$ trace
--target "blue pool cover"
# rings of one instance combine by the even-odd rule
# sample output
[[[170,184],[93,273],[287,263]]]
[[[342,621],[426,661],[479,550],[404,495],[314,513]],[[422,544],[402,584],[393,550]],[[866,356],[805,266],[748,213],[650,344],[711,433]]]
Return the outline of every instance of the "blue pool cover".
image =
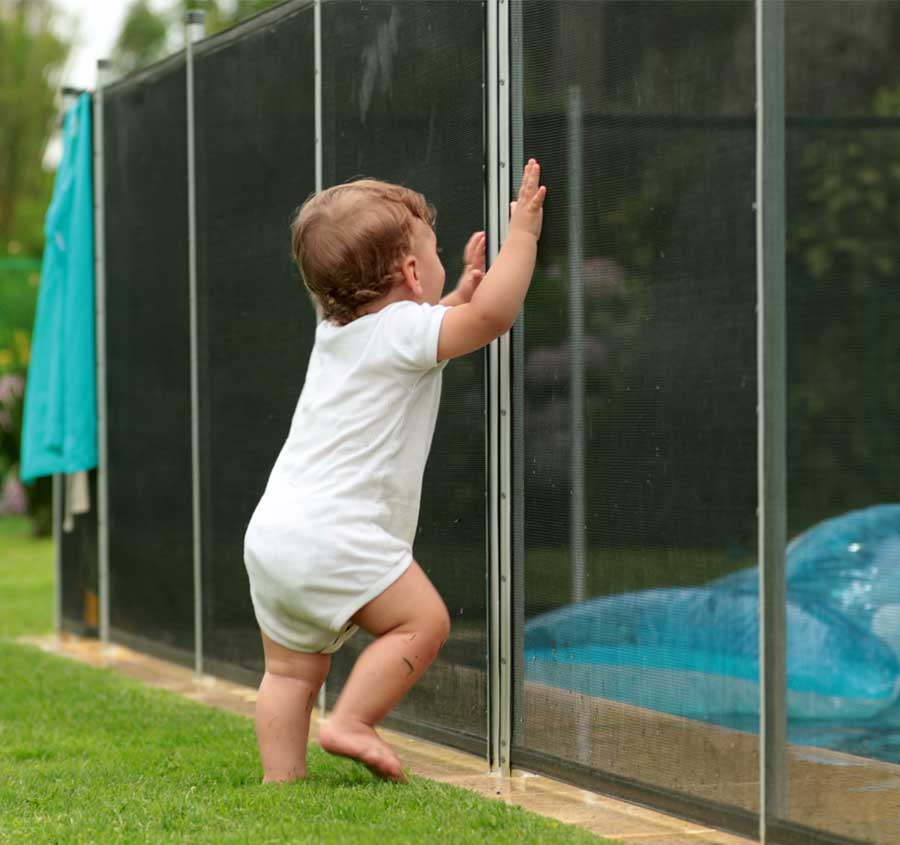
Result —
[[[527,680],[682,716],[713,721],[759,713],[759,629],[758,573],[755,566],[697,588],[657,589],[596,598],[536,616],[526,624],[526,676]],[[815,720],[868,720],[894,705],[900,692],[900,658],[895,650],[900,640],[900,505],[884,505],[850,513],[822,523],[796,538],[787,549],[787,701],[789,718]]]

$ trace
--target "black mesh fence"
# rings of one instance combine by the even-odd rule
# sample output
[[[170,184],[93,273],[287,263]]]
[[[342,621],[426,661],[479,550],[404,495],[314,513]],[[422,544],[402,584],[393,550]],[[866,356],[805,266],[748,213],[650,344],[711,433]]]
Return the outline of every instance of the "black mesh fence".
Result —
[[[755,2],[515,2],[510,7],[510,173],[534,155],[550,189],[534,284],[511,341],[513,622],[497,639],[512,642],[512,763],[749,832],[756,830],[759,797],[756,119]],[[826,544],[788,547],[786,800],[771,820],[812,842],[815,830],[880,844],[894,841],[896,781],[900,634],[900,545],[896,303],[900,142],[900,2],[786,3],[787,128],[788,524],[790,539],[825,536]],[[199,479],[203,655],[205,671],[254,682],[263,666],[242,557],[244,530],[291,423],[317,321],[290,257],[291,213],[316,189],[315,18],[312,3],[292,2],[195,46]],[[185,63],[179,56],[105,90],[106,268],[110,610],[113,639],[186,662],[195,659]],[[419,189],[435,207],[449,290],[461,270],[461,250],[471,232],[487,228],[487,33],[487,7],[482,2],[330,2],[322,3],[322,185],[367,175]],[[453,632],[440,657],[391,717],[391,725],[488,755],[490,485],[503,468],[487,448],[488,356],[478,352],[448,365],[414,552],[451,610]],[[90,630],[97,582],[97,519],[81,518],[63,541],[63,627]],[[360,632],[335,657],[326,695],[332,704],[367,637]]]
[[[786,6],[787,336],[787,510],[789,537],[787,575],[789,600],[801,593],[841,621],[842,637],[812,638],[806,618],[788,616],[788,668],[793,650],[811,672],[830,664],[843,673],[830,709],[812,715],[789,708],[790,797],[785,814],[794,823],[863,841],[886,843],[897,840],[898,768],[900,752],[896,739],[900,713],[895,694],[900,643],[900,507],[897,493],[900,474],[900,367],[896,338],[899,321],[900,241],[897,237],[896,211],[900,193],[900,4],[893,2],[811,2]],[[855,766],[857,778],[850,778],[838,765]]]
[[[187,219],[186,77],[184,59],[179,56],[148,72],[110,87],[104,94],[104,128],[106,231],[106,300],[110,605],[110,624],[114,637],[192,664],[194,641],[191,461],[190,347]]]
[[[64,530],[62,516],[65,512],[67,500],[64,482],[60,484],[59,513],[53,516],[61,521],[57,527],[60,546],[59,552],[61,564],[59,589],[61,593],[61,615],[60,626],[63,631],[79,635],[94,636],[98,635],[99,607],[97,473],[95,469],[89,473],[88,488],[91,506],[88,513],[75,515],[68,530]]]
[[[737,698],[753,706],[756,689],[703,672],[700,655],[739,653],[755,616],[748,607],[718,608],[711,581],[756,562],[756,427],[754,17],[752,3],[546,3],[520,3],[522,58],[520,144],[525,157],[539,158],[551,188],[537,271],[520,326],[515,364],[521,391],[515,413],[523,505],[517,527],[522,553],[516,561],[516,691],[512,761],[589,783],[603,777],[621,789],[631,784],[728,810],[751,826],[758,793],[757,739],[705,723],[730,712]],[[547,51],[548,40],[568,49]]]
[[[303,381],[315,328],[315,315],[291,257],[289,223],[294,209],[315,190],[313,50],[313,9],[306,7],[280,18],[276,27],[257,25],[209,40],[195,58],[197,147],[199,351],[204,665],[221,675],[262,671],[262,652],[243,561],[243,535],[253,510],[262,493],[275,458],[284,441]]]

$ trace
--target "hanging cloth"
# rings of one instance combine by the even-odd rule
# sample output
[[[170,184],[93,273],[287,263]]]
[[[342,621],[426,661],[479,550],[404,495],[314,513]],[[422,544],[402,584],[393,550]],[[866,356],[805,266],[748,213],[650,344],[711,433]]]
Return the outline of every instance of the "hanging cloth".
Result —
[[[25,397],[20,477],[27,482],[44,475],[73,473],[96,467],[98,461],[96,403],[94,284],[94,231],[91,96],[83,93],[66,115],[63,128],[63,156],[55,179],[53,195],[45,220],[45,246]]]

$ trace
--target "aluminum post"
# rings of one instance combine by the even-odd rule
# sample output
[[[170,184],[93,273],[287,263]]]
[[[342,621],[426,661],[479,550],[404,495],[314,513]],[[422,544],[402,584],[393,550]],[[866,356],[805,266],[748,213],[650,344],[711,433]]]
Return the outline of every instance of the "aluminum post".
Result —
[[[512,586],[511,569],[511,495],[512,487],[510,453],[510,339],[508,334],[491,343],[488,351],[489,421],[488,454],[490,496],[489,513],[489,750],[491,770],[507,776],[510,771],[512,650],[511,645]],[[488,258],[491,263],[495,260],[508,226],[510,153],[509,138],[509,3],[505,0],[490,0],[487,5],[487,58]]]
[[[95,337],[97,418],[98,436],[97,507],[98,542],[98,593],[100,638],[103,649],[109,648],[110,641],[109,509],[108,486],[108,410],[107,387],[105,203],[104,106],[104,89],[109,81],[111,68],[108,60],[100,59],[97,63],[96,88],[94,96],[93,125],[94,242],[95,246]]]
[[[318,194],[323,188],[323,133],[322,106],[322,0],[315,0],[314,7],[314,79],[315,129],[315,190]],[[320,718],[324,717],[327,707],[326,688],[327,677],[319,689],[317,706]],[[321,319],[322,314],[321,309],[316,305],[317,318]]]
[[[199,367],[198,344],[197,273],[196,169],[195,138],[194,59],[194,43],[202,39],[205,29],[205,12],[196,10],[186,12],[185,20],[187,28],[186,50],[187,149],[188,183],[189,298],[190,324],[191,436],[192,472],[193,560],[195,655],[195,673],[199,678],[203,673],[202,525],[199,427]]]
[[[760,610],[760,842],[766,843],[768,821],[787,817],[786,615],[785,554],[786,540],[786,431],[785,202],[784,5],[782,0],[756,0],[757,159],[756,170],[758,379],[758,505]]]
[[[586,599],[585,463],[585,437],[584,416],[585,412],[584,345],[585,341],[584,320],[584,276],[583,167],[583,105],[580,85],[571,85],[568,92],[567,116],[568,136],[568,218],[569,306],[570,392],[571,442],[570,463],[570,545],[573,562],[573,569],[570,600],[575,604]]]

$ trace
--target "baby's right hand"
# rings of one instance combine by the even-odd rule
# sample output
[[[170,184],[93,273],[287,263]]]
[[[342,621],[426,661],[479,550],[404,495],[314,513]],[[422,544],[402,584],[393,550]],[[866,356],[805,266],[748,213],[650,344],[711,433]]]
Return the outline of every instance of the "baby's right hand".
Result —
[[[540,166],[534,159],[530,159],[524,169],[522,182],[519,193],[518,200],[511,202],[511,216],[509,229],[510,233],[517,230],[532,234],[537,239],[541,235],[543,216],[543,204],[547,190],[546,186],[540,186]]]

